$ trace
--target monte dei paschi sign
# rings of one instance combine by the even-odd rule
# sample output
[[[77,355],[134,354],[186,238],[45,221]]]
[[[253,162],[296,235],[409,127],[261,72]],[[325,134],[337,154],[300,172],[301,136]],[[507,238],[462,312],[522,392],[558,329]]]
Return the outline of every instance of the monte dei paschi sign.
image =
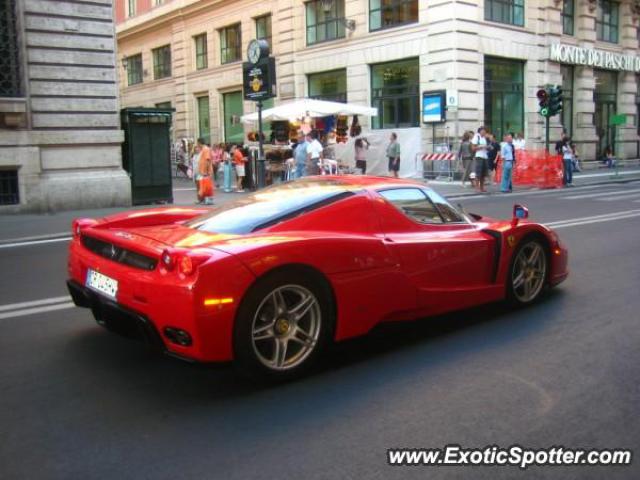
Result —
[[[549,60],[557,62],[603,68],[605,69],[635,72],[640,72],[640,58],[632,55],[626,55],[568,45],[558,44],[550,45],[550,53]]]

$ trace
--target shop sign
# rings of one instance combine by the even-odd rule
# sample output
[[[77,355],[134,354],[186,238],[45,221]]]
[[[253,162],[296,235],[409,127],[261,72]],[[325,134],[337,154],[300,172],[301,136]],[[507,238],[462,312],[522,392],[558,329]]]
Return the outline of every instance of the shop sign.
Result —
[[[422,119],[423,123],[440,123],[445,121],[446,91],[442,90],[437,91],[423,92],[422,99]]]
[[[640,72],[640,57],[615,53],[611,52],[580,47],[561,44],[554,44],[550,46],[550,52],[549,59],[556,62],[568,64],[583,65],[591,67],[621,71]]]

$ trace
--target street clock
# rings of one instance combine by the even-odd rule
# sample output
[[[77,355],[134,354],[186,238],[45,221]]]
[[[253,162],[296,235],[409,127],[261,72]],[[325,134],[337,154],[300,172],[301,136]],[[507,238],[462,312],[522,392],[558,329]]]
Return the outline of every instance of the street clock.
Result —
[[[257,40],[255,39],[249,43],[247,50],[247,58],[250,63],[256,65],[260,60],[260,59],[268,57],[269,53],[269,46],[267,41],[262,39]]]

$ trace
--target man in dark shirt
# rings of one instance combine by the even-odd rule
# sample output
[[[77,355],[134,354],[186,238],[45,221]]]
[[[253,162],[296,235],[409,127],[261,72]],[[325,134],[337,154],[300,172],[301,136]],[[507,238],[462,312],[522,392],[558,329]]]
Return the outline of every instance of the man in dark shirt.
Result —
[[[560,140],[555,143],[555,150],[557,154],[562,155],[562,148],[568,137],[567,133],[564,129]]]
[[[496,163],[496,158],[500,150],[500,144],[496,140],[494,134],[487,134],[487,139],[489,147],[487,151],[487,162],[489,173],[489,178],[491,179],[491,183],[496,183],[495,175]]]

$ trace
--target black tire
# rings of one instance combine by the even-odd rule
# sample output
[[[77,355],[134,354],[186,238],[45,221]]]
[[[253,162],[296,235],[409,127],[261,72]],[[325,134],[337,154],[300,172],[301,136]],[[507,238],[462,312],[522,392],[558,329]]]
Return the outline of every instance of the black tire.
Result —
[[[294,266],[274,271],[257,280],[244,297],[236,315],[233,338],[234,362],[237,368],[245,375],[252,379],[264,382],[275,382],[291,380],[305,374],[316,364],[322,353],[333,338],[335,319],[335,308],[331,289],[327,282],[319,273],[307,268]],[[286,301],[295,305],[295,289],[309,293],[316,298],[316,304],[309,313],[309,317],[319,314],[319,324],[316,338],[310,351],[297,364],[280,368],[266,365],[262,345],[254,341],[254,322],[257,326],[263,317],[257,314],[274,307],[267,305],[276,290],[283,293]],[[284,337],[279,337],[274,318],[281,316],[272,313],[266,317],[274,317],[273,336],[284,341]],[[270,339],[265,339],[265,348],[269,348]],[[295,351],[298,346],[298,342],[291,342]],[[267,328],[271,320],[263,324]],[[292,337],[291,332],[283,334]],[[299,348],[310,348],[308,345]]]
[[[509,303],[515,306],[523,306],[533,303],[539,299],[546,289],[549,272],[549,254],[547,246],[543,239],[536,235],[529,235],[521,240],[515,250],[510,262],[509,268],[506,280],[506,296]],[[529,295],[525,295],[524,287],[518,283],[518,278],[522,265],[520,262],[523,257],[528,257],[529,252],[533,253],[536,248],[540,257],[540,262],[538,265],[543,266],[544,270],[535,274],[540,283],[536,283],[535,288],[530,289]],[[533,265],[526,265],[528,269],[526,273],[527,278],[531,275],[531,271],[536,272],[540,268]]]

